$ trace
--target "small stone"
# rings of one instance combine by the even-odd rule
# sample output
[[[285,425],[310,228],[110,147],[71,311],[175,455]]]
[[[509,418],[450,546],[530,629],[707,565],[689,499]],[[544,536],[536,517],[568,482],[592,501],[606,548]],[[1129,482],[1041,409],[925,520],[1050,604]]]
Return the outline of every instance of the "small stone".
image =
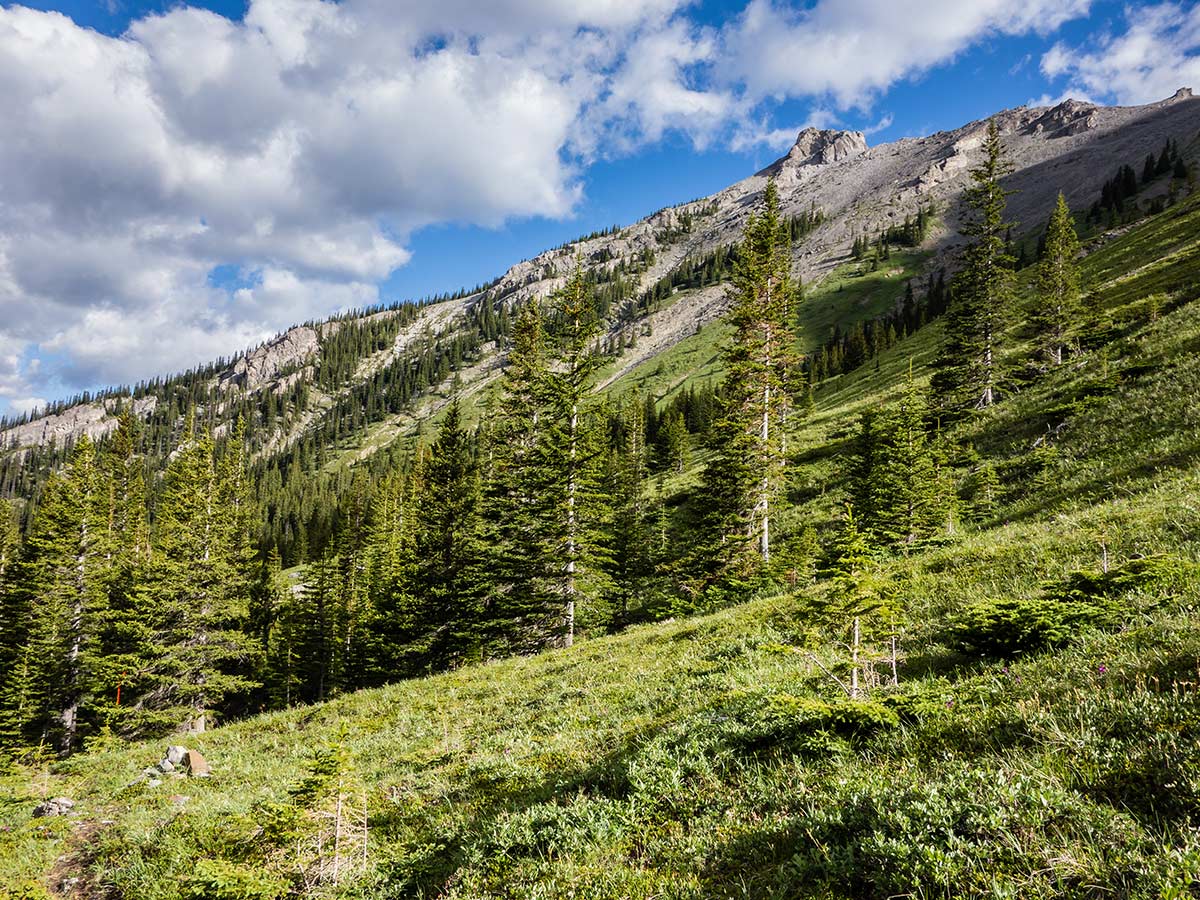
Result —
[[[165,759],[170,762],[173,766],[178,766],[182,763],[184,758],[188,751],[186,747],[179,745],[172,745],[167,748]]]
[[[184,760],[184,766],[189,775],[193,777],[211,777],[211,769],[202,754],[195,750],[188,750]]]
[[[162,759],[157,765],[158,770],[163,774],[168,774],[174,771],[176,767],[169,759]]]
[[[189,796],[176,794],[177,795],[173,795],[169,798],[172,803],[176,805],[182,805],[188,802]]]
[[[142,770],[142,775],[153,778],[161,773],[159,769],[155,766],[151,766],[146,768]]]
[[[146,783],[150,787],[159,787],[162,783],[161,779],[156,778],[152,778]]]
[[[66,815],[75,805],[72,799],[65,797],[58,797],[47,800],[36,806],[33,812],[33,817],[49,817]]]

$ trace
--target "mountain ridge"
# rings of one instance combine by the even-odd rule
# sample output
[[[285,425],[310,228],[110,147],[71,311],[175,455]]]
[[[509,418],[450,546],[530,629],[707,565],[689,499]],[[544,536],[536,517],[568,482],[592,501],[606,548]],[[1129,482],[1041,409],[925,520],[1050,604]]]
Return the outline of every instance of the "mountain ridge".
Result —
[[[1014,107],[955,129],[868,147],[862,132],[805,128],[786,154],[766,168],[707,197],[666,208],[615,231],[570,242],[516,263],[484,290],[420,306],[416,320],[399,333],[392,348],[356,369],[355,378],[367,377],[423,338],[441,339],[481,304],[507,307],[546,296],[563,285],[577,259],[596,280],[615,275],[622,287],[621,307],[607,317],[608,338],[629,344],[630,333],[648,338],[606,377],[606,385],[725,313],[724,290],[720,284],[684,292],[664,309],[639,308],[640,298],[688,262],[734,244],[768,177],[776,178],[784,211],[792,216],[819,209],[824,220],[793,248],[793,267],[805,282],[818,282],[848,260],[853,238],[894,226],[932,204],[943,222],[922,244],[932,257],[928,269],[954,264],[962,193],[988,121],[997,120],[1012,163],[1010,213],[1027,230],[1045,220],[1054,183],[1077,210],[1090,202],[1112,170],[1159,150],[1164,140],[1189,138],[1200,132],[1200,104],[1187,87],[1168,98],[1136,107],[1103,106],[1070,99],[1050,107]],[[295,326],[238,357],[209,381],[215,392],[283,392],[311,376],[324,338],[347,321],[393,316],[390,310],[369,310],[360,315]],[[12,451],[72,442],[82,435],[100,439],[115,429],[120,406],[111,395],[1,430],[0,447]],[[134,413],[144,417],[156,404],[142,397]],[[290,444],[279,436],[269,444],[275,451]],[[485,377],[495,377],[496,364],[482,366]]]

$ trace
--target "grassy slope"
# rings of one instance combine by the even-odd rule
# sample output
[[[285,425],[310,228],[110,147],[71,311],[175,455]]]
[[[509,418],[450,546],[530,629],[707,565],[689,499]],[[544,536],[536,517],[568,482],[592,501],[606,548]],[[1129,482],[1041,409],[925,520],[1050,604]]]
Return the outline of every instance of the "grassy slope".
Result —
[[[1200,303],[1144,304],[1146,293],[1169,290],[1184,298],[1200,278],[1196,253],[1173,254],[1200,232],[1200,202],[1190,202],[1106,245],[1087,261],[1088,280],[1114,321],[1115,339],[1019,391],[994,412],[965,426],[963,436],[1000,458],[1005,500],[995,520],[942,546],[887,564],[903,588],[901,687],[879,693],[903,697],[902,715],[838,702],[838,690],[804,649],[835,671],[845,671],[838,633],[814,627],[808,611],[824,584],[695,619],[642,627],[534,658],[499,662],[254,719],[192,739],[214,764],[214,779],[124,788],[162,753],[158,743],[95,753],[56,765],[51,774],[17,770],[4,783],[14,798],[0,806],[0,885],[41,880],[62,853],[76,854],[55,875],[80,874],[126,898],[175,898],[199,858],[225,858],[241,872],[287,872],[295,866],[293,844],[274,847],[260,829],[270,818],[262,804],[282,800],[303,777],[314,749],[337,739],[348,748],[371,807],[371,872],[349,892],[370,897],[577,897],[1196,896],[1186,880],[1200,865],[1200,740],[1200,594],[1187,577],[1126,593],[1111,628],[1086,631],[1066,648],[1001,663],[963,658],[943,627],[967,605],[984,599],[1034,597],[1043,582],[1098,563],[1103,547],[1115,563],[1149,551],[1200,559],[1200,413]],[[913,362],[919,376],[937,342],[934,327],[895,347],[874,365],[823,386],[815,413],[796,431],[796,516],[827,522],[837,498],[836,457],[858,411],[885,399]],[[79,800],[78,824],[28,818],[33,796],[62,794]],[[1048,425],[1058,431],[1053,454],[1028,452]],[[877,626],[867,639],[878,646],[886,633]]]

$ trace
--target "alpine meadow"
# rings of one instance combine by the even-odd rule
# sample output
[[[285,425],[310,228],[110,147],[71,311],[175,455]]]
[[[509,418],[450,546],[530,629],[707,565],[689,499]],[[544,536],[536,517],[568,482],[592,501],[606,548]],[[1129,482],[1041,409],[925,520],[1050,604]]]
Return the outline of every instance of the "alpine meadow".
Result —
[[[951,130],[931,131],[913,111],[894,140],[829,126],[901,101],[905,91],[931,97],[988,55],[1044,53],[1038,65],[1004,61],[999,77],[1051,79],[1068,70],[1093,96],[1124,101],[1126,71],[1107,68],[1134,44],[1111,32],[1073,50],[1082,11],[989,18],[960,48],[932,49],[859,95],[829,86],[755,88],[766,75],[730,75],[750,34],[767,55],[780,42],[834,27],[826,0],[795,9],[758,0],[710,22],[705,4],[624,20],[621,3],[576,18],[555,8],[520,42],[509,34],[532,12],[374,10],[365,1],[216,3],[94,14],[0,7],[0,85],[35,22],[78,33],[124,62],[103,88],[134,104],[152,95],[168,130],[212,130],[226,116],[246,134],[239,153],[291,154],[286,175],[229,166],[211,178],[232,179],[249,207],[244,231],[224,193],[175,222],[129,213],[143,265],[45,240],[46,284],[96,287],[82,322],[133,312],[123,336],[91,336],[113,364],[164,339],[177,374],[149,370],[113,388],[73,344],[66,322],[44,326],[22,252],[65,200],[51,189],[28,201],[0,152],[0,900],[286,900],[286,898],[1200,898],[1200,99],[1181,87],[1136,104],[1051,97],[996,111]],[[634,171],[663,140],[672,153],[713,160],[719,152],[689,129],[722,111],[710,138],[742,152],[738,129],[807,96],[817,106],[784,155],[737,183],[633,222],[601,228],[512,265],[496,279],[411,300],[282,301],[276,335],[192,366],[181,342],[137,329],[169,313],[101,290],[103,271],[171,294],[167,270],[202,243],[208,304],[187,326],[215,336],[272,288],[272,271],[299,245],[282,297],[331,291],[344,255],[411,240],[380,272],[420,265],[420,233],[447,242],[451,271],[475,272],[446,222],[483,223],[481,242],[589,205],[495,211],[483,191],[454,200],[450,135],[455,99],[513,81],[557,108],[508,68],[469,84],[486,59],[549,65],[556,91],[595,90],[546,162],[525,122],[526,164],[596,172],[586,191],[638,200],[654,178]],[[417,120],[396,139],[412,206],[359,218],[380,229],[352,253],[349,196],[374,190],[381,165],[357,131],[321,147],[339,125],[304,103],[342,63],[403,33],[416,68],[403,89],[365,68],[327,91],[351,118],[373,115],[407,90],[443,105],[435,135]],[[658,77],[633,61],[651,30],[693,99],[656,131],[649,105],[633,115],[642,131],[617,134],[627,77]],[[1129,7],[1129,34],[1147,34],[1164,58],[1200,26],[1186,5]],[[164,38],[234,42],[168,86]],[[129,182],[79,218],[105,234],[104,216],[149,202]],[[180,204],[201,157],[182,153],[156,191]],[[93,161],[62,176],[61,192],[80,191],[119,144],[89,146]],[[315,207],[264,205],[277,176]],[[494,136],[495,173],[535,195]],[[422,67],[459,52],[447,95]],[[804,52],[841,62],[835,40],[779,57],[805,71]],[[42,133],[22,118],[9,133],[33,147]],[[1200,42],[1185,45],[1178,80],[1194,72]],[[263,138],[276,107],[300,118]],[[247,93],[206,93],[221,77]],[[26,387],[58,398],[20,405]],[[259,72],[267,45],[282,74]]]

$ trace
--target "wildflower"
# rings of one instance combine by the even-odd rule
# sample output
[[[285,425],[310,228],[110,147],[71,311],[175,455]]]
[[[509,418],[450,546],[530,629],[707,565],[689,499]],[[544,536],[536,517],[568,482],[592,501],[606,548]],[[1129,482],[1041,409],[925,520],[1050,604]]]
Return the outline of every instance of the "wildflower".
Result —
[[[1100,664],[1098,667],[1098,674],[1101,676],[1105,675],[1108,671],[1106,665]]]

